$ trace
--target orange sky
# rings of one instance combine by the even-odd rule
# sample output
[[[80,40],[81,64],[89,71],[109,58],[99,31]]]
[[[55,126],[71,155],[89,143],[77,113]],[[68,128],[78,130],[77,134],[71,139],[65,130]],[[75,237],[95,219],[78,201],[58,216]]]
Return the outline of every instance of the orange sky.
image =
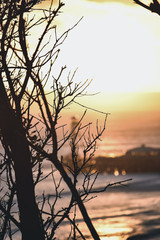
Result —
[[[61,51],[58,59],[54,66],[54,71],[57,75],[61,67],[67,65],[66,75],[63,75],[62,83],[69,71],[73,72],[78,67],[75,78],[75,82],[83,81],[93,79],[88,89],[88,94],[100,93],[93,96],[86,96],[76,100],[87,107],[98,109],[100,111],[111,113],[108,119],[106,135],[118,130],[149,128],[147,127],[156,126],[159,130],[160,122],[160,18],[158,15],[151,13],[137,5],[131,0],[117,0],[113,1],[105,0],[70,0],[65,2],[66,4],[61,13],[56,20],[58,34],[62,33],[67,29],[71,27],[83,16],[82,21],[72,30],[64,43],[61,47]],[[63,119],[68,123],[72,116],[76,116],[79,120],[85,109],[74,104],[72,109],[68,108],[65,114],[62,112]],[[95,127],[97,117],[102,123],[104,116],[89,110],[86,121],[93,121]],[[40,34],[38,28],[36,35]],[[48,5],[46,0],[44,4]],[[35,40],[33,37],[33,45]]]
[[[83,18],[76,28],[71,31],[67,39],[62,46],[60,55],[54,69],[58,69],[63,65],[67,65],[69,71],[73,71],[79,67],[74,81],[83,81],[87,79],[93,79],[88,89],[88,93],[93,93],[100,92],[98,95],[80,100],[84,103],[86,102],[91,106],[95,106],[107,112],[122,111],[141,111],[145,110],[150,111],[159,111],[159,94],[146,95],[141,93],[150,93],[160,92],[160,16],[149,12],[138,5],[134,4],[132,0],[116,0],[112,1],[106,0],[71,0],[69,1],[64,1],[65,5],[62,12],[57,19],[58,29],[59,33],[72,26],[83,16]],[[133,94],[134,93],[139,93],[139,95]]]
[[[158,15],[150,13],[129,1],[129,5],[121,3],[128,1],[102,1],[72,0],[67,2],[62,15],[58,19],[60,28],[64,30],[66,28],[73,25],[81,16],[85,16],[79,24],[70,34],[68,38],[62,47],[60,62],[66,64],[70,70],[79,67],[78,74],[79,78],[94,78],[89,91],[114,92],[154,92],[160,91],[160,72],[159,68],[160,62],[160,55],[158,54],[160,49],[160,18]]]

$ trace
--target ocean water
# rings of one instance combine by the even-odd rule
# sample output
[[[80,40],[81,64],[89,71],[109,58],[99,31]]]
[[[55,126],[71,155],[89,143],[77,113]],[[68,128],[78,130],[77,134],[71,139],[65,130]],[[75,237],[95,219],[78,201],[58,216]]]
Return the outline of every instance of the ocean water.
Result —
[[[113,187],[109,188],[104,192],[91,195],[91,200],[85,203],[88,212],[99,235],[101,240],[156,240],[160,239],[160,174],[156,174],[152,173],[148,174],[136,174],[127,174],[124,176],[120,175],[116,176],[109,174],[100,174],[95,184],[95,189],[101,189],[108,184],[111,183],[123,180],[132,179],[132,180],[122,185],[116,185]],[[159,148],[160,146],[160,125],[158,119],[151,121],[149,117],[135,124],[131,121],[130,124],[118,125],[117,121],[113,127],[109,125],[100,142],[98,144],[96,155],[113,156],[123,155],[127,150],[144,144],[148,146]],[[57,231],[56,236],[58,240],[67,240],[71,229],[71,227],[68,221],[64,221]],[[90,240],[92,239],[89,232],[82,219],[81,215],[76,207],[76,221],[77,225],[82,232],[86,239]],[[62,199],[59,203],[59,209],[69,202],[70,197],[66,187],[64,185],[64,194]],[[82,175],[78,182],[79,188],[81,188],[82,182]],[[48,192],[51,192],[51,183],[44,186],[48,186]],[[73,208],[71,216],[73,217],[74,211]],[[77,236],[77,239],[82,239]]]
[[[123,184],[119,184],[109,188],[104,192],[90,195],[91,199],[90,201],[85,201],[85,205],[95,227],[100,236],[101,240],[160,240],[160,173],[156,174],[152,173],[148,174],[136,174],[132,174],[120,175],[116,176],[109,174],[100,174],[94,185],[95,190],[100,190],[108,184],[131,179],[132,180]],[[127,125],[119,127],[118,125],[107,129],[102,139],[98,144],[96,155],[114,156],[123,155],[127,150],[144,144],[147,146],[156,147],[160,147],[160,126],[157,122],[153,125],[153,121],[151,124],[146,124],[127,126]],[[51,176],[37,186],[36,189],[36,195],[40,201],[42,194],[50,195],[51,202],[55,200],[55,191],[53,182]],[[66,219],[59,227],[55,233],[56,240],[70,240],[73,239],[68,237],[72,229],[71,226]],[[68,205],[71,197],[67,187],[63,181],[60,189],[64,189],[62,193],[62,197],[58,202],[56,206],[56,210],[60,210]],[[91,236],[87,228],[77,207],[76,208],[76,223],[86,239],[91,240]],[[82,174],[78,180],[78,188],[81,189],[83,178]],[[20,234],[16,233],[12,240],[20,240]],[[59,176],[57,172],[55,172],[55,179],[58,183]],[[75,209],[73,208],[69,217],[73,218]],[[45,176],[50,169],[44,168],[43,172]],[[77,239],[81,239],[78,235],[77,233]]]
[[[93,194],[91,200],[85,203],[85,205],[94,225],[102,240],[141,240],[139,239],[148,240],[156,240],[160,239],[160,174],[133,174],[122,176],[123,175],[116,176],[109,174],[104,175],[100,174],[96,182],[95,187],[96,190],[101,189],[106,185],[110,183],[131,179],[132,180],[121,185],[116,185],[107,189],[106,191],[98,194]],[[58,240],[62,240],[73,239],[68,237],[72,227],[66,219],[61,225],[56,232],[56,236]],[[76,216],[77,220],[76,221],[77,225],[86,239],[90,240],[92,239],[88,230],[85,225],[77,207]],[[59,203],[58,209],[66,206],[69,202],[70,196],[69,192],[64,189],[63,197]],[[51,189],[52,183],[48,182],[45,186],[45,192],[51,193]],[[78,180],[79,187],[81,187],[82,175]],[[74,210],[73,208],[71,215],[73,217]],[[79,238],[77,233],[77,239],[82,239]]]
[[[93,198],[85,203],[86,208],[99,235],[101,240],[160,240],[160,174],[132,174],[124,176],[120,175],[117,177],[111,174],[105,174],[107,175],[100,174],[95,184],[95,189],[98,190],[102,189],[107,184],[119,181],[123,181],[132,178],[132,180],[123,184],[114,186],[109,188],[104,192],[97,194],[93,194],[89,197]],[[66,219],[59,227],[55,233],[56,240],[70,240],[74,238],[68,237],[71,231],[71,226]],[[47,194],[53,194],[50,199],[51,201],[55,201],[53,182],[48,177],[36,190],[39,200],[43,191]],[[76,223],[78,227],[82,232],[86,240],[93,240],[77,208],[76,209]],[[64,188],[62,198],[58,201],[57,210],[61,209],[69,204],[71,195],[62,181],[62,188]],[[13,240],[20,240],[21,238],[19,233],[14,235]],[[82,176],[81,175],[77,183],[81,188]],[[73,208],[70,215],[71,219],[73,217],[75,208]],[[59,177],[57,173],[55,173],[55,180],[57,181]],[[83,239],[76,234],[76,239]],[[48,170],[44,170],[44,174],[46,174]]]
[[[111,114],[108,118],[106,126],[106,130],[104,132],[101,137],[101,141],[97,140],[97,148],[94,156],[107,156],[111,157],[120,156],[125,154],[127,150],[134,148],[140,147],[142,144],[149,147],[160,148],[160,111],[152,112],[146,111],[145,113],[141,112],[132,112],[118,113],[116,112]],[[91,133],[96,134],[96,118],[101,117],[99,120],[99,127],[103,128],[103,116],[91,116],[89,115],[87,120],[85,124],[89,122],[94,123],[91,129]],[[61,154],[68,154],[70,150],[69,149],[69,143],[64,145]],[[70,125],[66,126],[70,128]]]
[[[113,156],[111,157],[118,156],[125,154],[127,150],[134,148],[139,147],[143,144],[150,147],[160,148],[160,123],[159,119],[155,119],[157,120],[153,122],[151,121],[147,121],[147,125],[144,117],[143,123],[142,121],[141,124],[134,124],[134,122],[131,123],[131,125],[126,124],[122,124],[120,128],[117,125],[113,128],[109,126],[102,137],[102,141],[98,143],[98,148],[96,154],[96,155]]]

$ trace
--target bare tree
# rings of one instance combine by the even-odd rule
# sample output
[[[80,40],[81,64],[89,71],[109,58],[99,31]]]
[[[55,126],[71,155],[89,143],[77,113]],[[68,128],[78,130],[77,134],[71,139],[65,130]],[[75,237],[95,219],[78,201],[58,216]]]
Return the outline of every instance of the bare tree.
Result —
[[[98,234],[94,227],[85,207],[84,202],[92,198],[91,193],[97,193],[93,188],[95,182],[98,174],[92,172],[92,158],[96,152],[97,143],[105,129],[107,117],[107,113],[100,112],[104,117],[104,125],[100,127],[98,121],[96,125],[96,133],[93,134],[91,130],[91,123],[84,124],[83,120],[86,114],[87,110],[85,110],[81,117],[71,129],[67,125],[60,122],[64,110],[70,107],[73,103],[78,105],[77,97],[85,95],[89,81],[74,83],[76,71],[67,75],[64,85],[61,80],[66,70],[66,66],[62,67],[57,75],[53,75],[54,64],[59,54],[61,45],[65,40],[70,32],[77,24],[59,35],[55,24],[55,19],[60,12],[64,4],[60,1],[55,2],[51,0],[50,5],[48,9],[43,9],[40,4],[41,0],[18,0],[0,1],[0,141],[1,139],[0,150],[0,239],[8,238],[13,239],[17,231],[21,232],[23,240],[34,239],[34,240],[53,239],[58,228],[65,219],[72,225],[71,235],[75,240],[78,233],[82,239],[86,239],[76,223],[76,207],[78,207],[93,239],[100,239]],[[54,192],[49,195],[42,192],[40,196],[36,197],[36,190],[40,184],[47,179],[51,179],[54,187]],[[70,200],[64,208],[57,208],[57,203],[63,194],[62,180],[66,184],[70,192]],[[70,147],[70,161],[66,161],[60,152],[67,143]],[[40,29],[39,35],[35,37],[34,46],[31,46],[30,42],[35,29]],[[46,162],[50,162],[51,166],[47,174],[43,174],[43,168]],[[83,182],[80,189],[77,183],[80,173],[83,177]],[[58,182],[55,177],[55,170],[61,176]],[[34,12],[42,12],[37,16]],[[79,155],[80,147],[83,154]],[[108,185],[100,191],[105,191]]]
[[[69,215],[71,208],[78,205],[84,220],[90,231],[94,239],[100,239],[93,225],[84,205],[84,201],[92,191],[94,181],[89,187],[91,171],[91,167],[89,163],[96,150],[96,142],[102,134],[105,129],[107,114],[105,114],[104,125],[100,130],[97,123],[97,132],[94,136],[90,130],[90,123],[83,126],[82,121],[85,113],[72,130],[68,130],[64,125],[58,125],[61,112],[72,104],[77,97],[83,95],[88,85],[88,81],[74,84],[73,80],[75,73],[68,75],[67,83],[63,85],[60,80],[66,67],[62,67],[58,76],[52,77],[52,69],[60,51],[59,47],[64,41],[69,33],[75,26],[65,31],[62,35],[58,36],[54,22],[55,18],[59,13],[64,4],[60,1],[55,4],[52,0],[48,9],[35,9],[42,12],[40,18],[34,17],[35,6],[42,1],[22,0],[23,1],[10,0],[2,0],[0,4],[0,105],[0,127],[1,149],[0,159],[1,197],[0,201],[1,221],[1,239],[5,239],[6,236],[12,237],[16,231],[21,231],[23,240],[34,239],[34,240],[53,239],[56,229],[64,219],[68,219],[73,226],[74,232],[74,238],[76,238],[76,231],[84,239],[83,235],[76,225],[75,220],[70,218]],[[57,184],[54,177],[54,171],[53,167],[47,176],[43,176],[42,169],[43,162],[47,160],[51,162],[58,171],[70,190],[72,196],[69,204],[67,208],[55,212],[55,206],[57,201],[61,194],[59,191],[61,181]],[[38,202],[35,196],[35,186],[45,179],[52,175],[52,178],[56,193],[54,202],[51,203],[49,197],[42,195],[42,199]],[[70,166],[59,157],[58,153],[68,141],[70,143],[73,166]],[[33,50],[30,46],[31,33],[37,28],[42,29],[37,39]],[[79,173],[84,174],[84,180],[83,189],[79,193],[76,186]],[[78,145],[79,141],[83,141],[83,156],[80,160],[78,157]],[[51,88],[50,92],[45,90],[48,81],[52,82]],[[48,204],[51,210],[45,211],[45,204]],[[58,131],[62,132],[61,137],[57,136]],[[47,71],[42,70],[47,66]],[[34,112],[36,108],[37,113]]]

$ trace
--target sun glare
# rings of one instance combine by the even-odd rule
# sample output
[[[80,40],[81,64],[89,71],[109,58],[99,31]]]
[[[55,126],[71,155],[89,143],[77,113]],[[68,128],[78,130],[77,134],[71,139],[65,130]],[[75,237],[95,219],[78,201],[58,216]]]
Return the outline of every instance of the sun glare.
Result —
[[[156,51],[158,46],[154,44],[160,40],[160,36],[156,36],[151,34],[150,26],[144,23],[145,11],[142,15],[142,20],[140,17],[141,11],[137,13],[135,7],[118,3],[100,4],[90,2],[90,8],[87,1],[83,1],[83,9],[81,3],[79,11],[76,8],[76,3],[70,8],[66,8],[69,12],[73,11],[73,22],[76,21],[75,15],[80,16],[84,7],[85,11],[84,17],[77,27],[71,32],[68,38],[62,47],[62,53],[59,62],[67,65],[69,69],[79,68],[78,75],[79,79],[93,78],[93,83],[90,88],[90,91],[115,92],[137,92],[159,91],[160,89],[159,79],[160,73],[157,69],[157,60],[160,60],[157,56]],[[98,6],[97,10],[94,6]],[[63,19],[67,19],[65,15]],[[71,16],[69,20],[71,23]]]
[[[92,106],[92,101],[95,107],[104,109],[104,104],[107,108],[108,113],[114,109],[119,111],[120,105],[122,110],[136,110],[141,111],[144,107],[152,109],[158,106],[153,96],[149,96],[149,102],[145,96],[145,102],[135,95],[126,95],[131,93],[160,92],[160,71],[159,67],[160,62],[160,58],[158,54],[160,49],[160,31],[158,27],[160,20],[155,14],[149,13],[143,9],[137,7],[133,4],[123,4],[119,1],[115,2],[104,2],[81,0],[72,0],[67,2],[63,10],[63,13],[59,15],[56,21],[59,32],[59,34],[75,24],[83,15],[84,17],[80,22],[69,34],[66,40],[61,46],[61,51],[53,69],[53,71],[57,76],[62,66],[66,65],[67,69],[62,77],[61,82],[65,80],[69,71],[72,73],[78,68],[74,81],[76,82],[94,79],[88,88],[88,93],[96,93],[100,92],[101,94],[87,100],[87,103]],[[45,66],[43,70],[45,74],[49,66]],[[123,95],[124,91],[127,94]],[[50,84],[52,84],[51,79]]]

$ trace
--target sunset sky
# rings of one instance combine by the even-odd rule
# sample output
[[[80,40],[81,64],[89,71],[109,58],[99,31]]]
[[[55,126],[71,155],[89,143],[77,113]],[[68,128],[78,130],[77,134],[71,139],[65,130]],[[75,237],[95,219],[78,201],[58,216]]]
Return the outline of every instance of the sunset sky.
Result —
[[[78,75],[82,78],[94,78],[90,88],[93,91],[108,92],[156,92],[160,91],[160,34],[160,18],[158,15],[151,13],[135,4],[134,4],[132,0],[118,0],[113,1],[105,0],[101,1],[85,0],[71,0],[66,2],[63,12],[58,19],[59,27],[63,30],[71,26],[75,23],[83,16],[82,20],[79,24],[70,34],[62,48],[62,58],[60,61],[67,65],[69,69],[74,69],[78,67]]]
[[[75,81],[83,81],[87,79],[93,79],[88,89],[88,93],[95,93],[99,92],[99,94],[92,97],[87,97],[83,99],[79,99],[80,102],[88,104],[85,105],[107,112],[118,112],[131,111],[140,112],[147,111],[156,113],[155,118],[160,115],[160,33],[160,17],[156,14],[150,12],[137,5],[131,0],[71,0],[64,1],[65,5],[62,10],[62,13],[56,18],[57,28],[59,34],[71,27],[83,17],[79,24],[71,31],[61,48],[61,52],[58,59],[56,66],[66,65],[69,71],[73,71],[78,68]],[[47,4],[48,1],[44,1],[43,4]]]
[[[62,48],[60,56],[58,61],[60,65],[67,65],[68,69],[73,71],[78,67],[77,75],[76,79],[83,80],[88,78],[93,80],[88,90],[89,94],[99,92],[101,93],[94,97],[95,101],[91,97],[87,101],[90,103],[95,103],[101,105],[103,109],[109,107],[109,111],[116,106],[128,109],[131,107],[141,109],[149,107],[150,111],[153,107],[158,110],[160,106],[158,96],[143,94],[150,92],[160,92],[160,17],[148,11],[137,5],[131,0],[117,0],[113,1],[109,0],[71,0],[66,2],[62,12],[57,19],[59,33],[72,26],[82,17],[81,22],[70,33]],[[140,104],[139,99],[143,99]],[[138,94],[131,94],[129,93],[140,93]]]
[[[131,0],[70,0],[64,1],[65,5],[56,20],[57,29],[57,33],[60,34],[73,26],[83,17],[79,23],[69,34],[67,38],[61,47],[61,51],[59,57],[54,66],[54,71],[58,73],[62,66],[66,65],[68,70],[72,73],[78,68],[75,78],[75,82],[84,81],[93,79],[88,89],[88,95],[82,98],[76,100],[87,107],[110,113],[107,124],[107,130],[103,139],[102,144],[108,144],[104,148],[100,148],[100,152],[106,154],[106,150],[110,149],[110,154],[119,154],[126,151],[127,149],[145,144],[155,147],[159,147],[160,121],[160,16],[150,12],[137,5]],[[67,108],[64,119],[69,119],[73,116],[80,120],[85,108],[80,108],[77,104],[73,104],[73,108]],[[98,118],[102,123],[105,117],[90,110],[89,109],[86,120],[95,123]],[[43,2],[44,7],[49,4],[50,0]],[[120,149],[118,153],[115,152],[115,148]],[[136,145],[127,145],[133,143]],[[33,45],[35,40],[33,37]],[[39,29],[37,30],[40,35]]]

